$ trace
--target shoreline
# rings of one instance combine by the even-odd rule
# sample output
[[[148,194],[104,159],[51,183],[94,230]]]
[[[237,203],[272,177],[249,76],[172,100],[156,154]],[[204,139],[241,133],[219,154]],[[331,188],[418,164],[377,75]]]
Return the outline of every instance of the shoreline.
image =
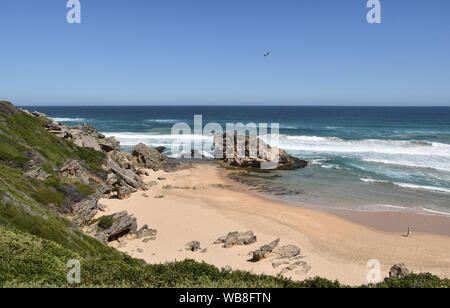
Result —
[[[339,208],[335,208],[318,205],[309,204],[301,202],[285,200],[268,195],[264,195],[249,189],[251,186],[236,182],[228,178],[229,170],[223,169],[221,175],[224,181],[236,187],[240,192],[251,194],[257,197],[273,202],[284,204],[288,206],[296,207],[324,212],[347,220],[367,227],[371,227],[379,231],[388,232],[403,232],[405,235],[408,227],[413,227],[412,231],[416,232],[447,236],[450,236],[450,216],[437,214],[426,214],[409,211],[399,211],[395,210],[389,211],[375,211]]]
[[[284,276],[297,280],[318,276],[353,285],[365,284],[367,272],[366,263],[371,259],[380,260],[382,277],[386,277],[390,267],[397,263],[405,263],[413,272],[430,272],[441,277],[450,277],[450,236],[414,231],[412,239],[401,236],[406,232],[384,232],[351,220],[363,218],[352,215],[349,219],[319,210],[290,205],[280,201],[275,201],[247,190],[241,185],[225,177],[229,171],[210,164],[192,164],[190,169],[182,169],[169,172],[162,171],[152,172],[145,178],[145,182],[157,182],[148,192],[136,192],[128,200],[108,199],[99,200],[109,209],[98,217],[119,211],[126,210],[137,218],[139,226],[146,224],[159,232],[154,240],[145,243],[140,240],[126,237],[109,245],[134,257],[143,259],[150,263],[163,263],[177,260],[192,259],[223,267],[273,275],[278,275],[284,266],[276,267],[272,264],[277,259],[273,256],[258,262],[249,262],[249,252],[278,238],[282,239],[279,246],[292,244],[301,248],[302,261],[307,263],[312,269],[307,272],[295,271],[284,273]],[[258,239],[255,244],[225,248],[213,244],[216,239],[233,231],[250,231],[254,231]],[[204,252],[193,252],[185,250],[185,245],[192,241],[199,241]],[[386,221],[386,215],[391,215],[394,222],[399,220],[398,216],[390,212],[375,219]],[[363,213],[369,221],[373,221],[376,216]],[[434,226],[438,225],[435,216],[429,216]],[[422,216],[412,215],[418,221],[423,220]]]

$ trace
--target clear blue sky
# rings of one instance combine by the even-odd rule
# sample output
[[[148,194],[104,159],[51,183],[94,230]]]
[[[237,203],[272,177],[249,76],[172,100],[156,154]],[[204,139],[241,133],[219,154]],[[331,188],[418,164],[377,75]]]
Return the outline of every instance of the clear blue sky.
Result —
[[[250,104],[347,105],[450,105],[450,0],[382,0],[382,24],[368,24],[366,20],[366,0],[94,0],[82,0],[82,25],[66,24],[66,0],[0,0],[0,97],[21,105],[131,104]],[[262,57],[267,50],[273,51],[270,57]]]

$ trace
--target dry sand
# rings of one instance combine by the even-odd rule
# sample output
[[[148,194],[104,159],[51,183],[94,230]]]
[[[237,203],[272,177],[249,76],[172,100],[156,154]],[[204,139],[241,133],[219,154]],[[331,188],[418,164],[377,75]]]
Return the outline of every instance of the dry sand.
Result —
[[[368,259],[377,259],[381,264],[381,277],[387,276],[390,267],[396,263],[404,263],[415,272],[429,272],[444,277],[450,277],[450,236],[415,232],[412,238],[403,237],[404,232],[387,232],[353,222],[359,220],[378,220],[378,223],[368,224],[392,229],[396,222],[435,226],[429,228],[433,233],[433,229],[450,232],[450,218],[431,216],[414,215],[408,218],[394,213],[380,213],[370,216],[359,213],[353,216],[347,213],[341,213],[346,219],[324,212],[307,208],[298,207],[261,197],[247,191],[242,185],[233,183],[224,177],[225,170],[209,164],[198,164],[192,168],[169,173],[162,171],[152,172],[145,178],[146,182],[158,182],[149,191],[136,193],[128,200],[104,199],[99,201],[109,208],[98,216],[125,210],[137,217],[139,226],[146,224],[158,231],[156,239],[146,243],[138,239],[123,239],[110,245],[135,257],[143,259],[150,263],[161,263],[189,258],[223,267],[273,275],[278,274],[284,266],[273,268],[274,256],[259,262],[250,262],[249,252],[276,239],[281,238],[280,246],[294,244],[301,248],[301,259],[312,267],[308,273],[292,271],[285,275],[295,280],[302,280],[309,277],[319,276],[330,279],[337,279],[342,283],[356,285],[367,283]],[[257,236],[257,242],[251,245],[228,248],[212,244],[216,239],[232,231],[244,231],[253,230]],[[192,240],[199,241],[206,252],[185,251],[185,245]],[[163,176],[167,180],[157,180]],[[167,189],[167,184],[173,188]],[[159,199],[154,197],[164,195]]]

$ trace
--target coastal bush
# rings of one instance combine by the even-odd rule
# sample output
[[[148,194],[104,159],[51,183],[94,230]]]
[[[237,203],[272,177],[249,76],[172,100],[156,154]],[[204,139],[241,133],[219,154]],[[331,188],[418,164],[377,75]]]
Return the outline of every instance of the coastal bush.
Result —
[[[98,224],[98,226],[103,229],[109,229],[114,223],[114,221],[113,217],[109,216],[103,216],[99,219]]]
[[[148,265],[141,260],[134,259],[109,248],[100,256],[86,258],[77,253],[54,242],[15,230],[0,227],[0,287],[92,287],[175,288],[185,287],[190,288],[212,288],[216,287],[225,288],[349,288],[337,282],[317,277],[303,281],[294,281],[280,276],[276,277],[226,269],[219,269],[211,265],[190,260],[154,265]],[[360,287],[385,288],[450,288],[450,282],[429,274],[412,274],[403,279],[394,279],[374,285]],[[72,259],[78,259],[81,263],[81,284],[69,284],[66,280],[68,269],[65,264]]]

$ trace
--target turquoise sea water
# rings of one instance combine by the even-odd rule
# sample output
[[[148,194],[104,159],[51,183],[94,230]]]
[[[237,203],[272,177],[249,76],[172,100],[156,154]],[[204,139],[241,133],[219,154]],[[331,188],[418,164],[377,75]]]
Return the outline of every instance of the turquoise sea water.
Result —
[[[26,107],[30,109],[41,111],[61,122],[71,125],[86,123],[93,124],[99,131],[117,138],[121,143],[123,150],[129,150],[139,142],[154,146],[162,145],[168,147],[177,139],[170,135],[172,126],[178,122],[185,122],[193,127],[193,115],[203,115],[203,124],[216,121],[225,127],[225,123],[280,123],[280,146],[290,154],[310,161],[312,166],[301,170],[274,172],[267,174],[251,174],[245,178],[250,184],[259,185],[259,190],[270,192],[278,198],[324,206],[348,208],[373,211],[381,210],[410,211],[433,214],[450,215],[450,107],[234,107],[176,106],[170,107]]]

